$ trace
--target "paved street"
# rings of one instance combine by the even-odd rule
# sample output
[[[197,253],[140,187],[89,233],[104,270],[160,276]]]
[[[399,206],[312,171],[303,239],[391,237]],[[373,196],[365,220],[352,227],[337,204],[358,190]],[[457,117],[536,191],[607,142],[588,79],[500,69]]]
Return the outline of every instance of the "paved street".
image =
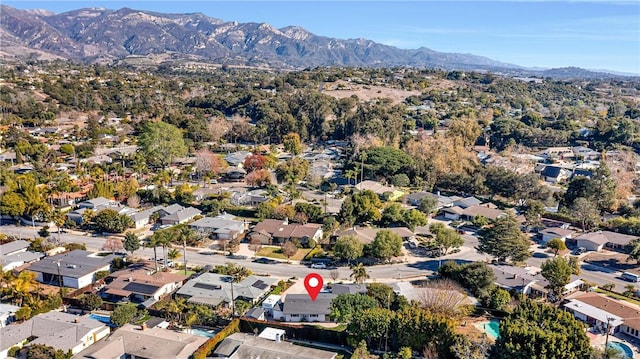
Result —
[[[404,256],[406,263],[371,266],[367,268],[371,281],[386,282],[411,279],[419,277],[432,275],[437,269],[439,265],[447,260],[452,260],[468,262],[491,260],[489,256],[478,254],[475,248],[478,244],[478,238],[469,234],[464,234],[465,244],[458,252],[439,258],[416,257],[411,255]],[[188,248],[186,256],[188,266],[217,265],[232,262],[240,264],[250,269],[256,274],[266,274],[278,278],[303,277],[312,272],[317,272],[321,274],[326,282],[331,281],[330,270],[312,269],[302,265],[285,263],[269,264],[254,263],[250,259],[231,259],[218,254],[201,254],[194,248]],[[615,283],[615,291],[622,292],[629,283],[618,278],[621,273],[615,272],[599,267],[584,263],[580,276],[587,281],[599,284]],[[89,251],[101,251],[105,241],[105,237],[67,233],[61,233],[62,242],[84,243]],[[0,229],[1,233],[26,239],[32,238],[39,228],[34,229],[28,226],[3,225]],[[528,265],[540,268],[545,260],[554,256],[547,253],[548,258],[542,258],[535,256],[528,260]],[[135,252],[136,257],[147,258],[153,258],[153,248],[141,248]],[[339,267],[339,280],[349,280],[350,271],[349,267]],[[58,239],[58,234],[54,230],[49,237],[53,240]],[[158,256],[162,256],[162,250],[158,247]],[[543,249],[536,249],[536,253],[544,253]],[[184,259],[180,258],[177,262],[182,263]]]

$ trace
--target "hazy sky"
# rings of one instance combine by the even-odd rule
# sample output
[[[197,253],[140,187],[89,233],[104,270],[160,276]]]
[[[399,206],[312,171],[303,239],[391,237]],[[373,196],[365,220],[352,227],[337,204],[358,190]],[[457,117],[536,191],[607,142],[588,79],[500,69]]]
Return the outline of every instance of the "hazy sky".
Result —
[[[127,7],[135,9],[179,13],[199,12],[227,21],[252,22],[266,22],[277,28],[293,25],[298,25],[318,35],[341,38],[364,38],[403,48],[427,47],[437,51],[468,53],[489,57],[499,61],[532,67],[553,67],[576,66],[591,69],[606,69],[640,74],[640,1],[489,1],[250,1],[90,1],[58,1],[2,0],[3,4],[19,8],[38,8],[61,12],[86,7],[104,7],[112,9]]]

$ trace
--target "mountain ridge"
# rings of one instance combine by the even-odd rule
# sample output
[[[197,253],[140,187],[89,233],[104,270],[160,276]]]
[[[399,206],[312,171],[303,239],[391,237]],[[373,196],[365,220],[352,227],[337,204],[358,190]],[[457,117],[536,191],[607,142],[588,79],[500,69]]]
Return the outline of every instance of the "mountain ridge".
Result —
[[[394,67],[399,66],[437,68],[448,70],[463,70],[488,71],[507,74],[563,78],[576,77],[613,77],[618,75],[575,68],[550,69],[541,71],[501,62],[482,56],[468,54],[439,52],[426,47],[415,49],[402,49],[361,38],[355,39],[337,39],[314,34],[299,26],[289,26],[278,29],[266,23],[226,21],[208,16],[199,12],[184,14],[170,14],[126,8],[115,10],[104,8],[83,8],[57,14],[43,9],[20,10],[6,5],[0,5],[0,37],[3,43],[2,57],[17,57],[22,52],[37,57],[47,54],[55,58],[63,58],[85,62],[115,62],[132,55],[143,56],[170,53],[175,56],[222,64],[267,67],[283,69],[298,69],[321,66],[378,67]]]

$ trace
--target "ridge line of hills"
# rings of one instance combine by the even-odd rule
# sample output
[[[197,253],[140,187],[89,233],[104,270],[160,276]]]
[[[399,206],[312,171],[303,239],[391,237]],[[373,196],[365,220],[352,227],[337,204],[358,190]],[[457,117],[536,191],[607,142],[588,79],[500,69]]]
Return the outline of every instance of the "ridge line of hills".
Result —
[[[529,76],[559,78],[603,78],[618,77],[624,74],[587,70],[575,67],[541,70],[501,62],[477,55],[439,52],[425,47],[414,49],[402,49],[365,39],[339,39],[316,35],[298,26],[290,26],[277,29],[266,23],[241,23],[213,18],[200,13],[168,14],[124,8],[117,10],[102,8],[85,8],[57,14],[46,10],[21,10],[5,5],[0,5],[0,36],[3,45],[0,49],[0,59],[67,59],[90,63],[114,63],[132,56],[158,56],[157,61],[188,60],[220,64],[285,69],[298,69],[321,66],[371,67],[400,67],[437,68],[445,70],[486,71],[515,76]]]

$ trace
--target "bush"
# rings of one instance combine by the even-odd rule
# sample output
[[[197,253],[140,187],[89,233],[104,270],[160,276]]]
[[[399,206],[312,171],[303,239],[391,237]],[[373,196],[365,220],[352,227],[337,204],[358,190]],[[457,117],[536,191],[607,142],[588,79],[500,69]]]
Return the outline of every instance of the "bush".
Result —
[[[208,340],[193,353],[193,359],[205,359],[214,348],[228,336],[234,333],[239,332],[239,319],[234,319],[222,330],[214,336]]]
[[[21,348],[22,347],[14,346],[10,348],[9,349],[7,353],[9,357],[17,357],[19,352],[20,352]]]

